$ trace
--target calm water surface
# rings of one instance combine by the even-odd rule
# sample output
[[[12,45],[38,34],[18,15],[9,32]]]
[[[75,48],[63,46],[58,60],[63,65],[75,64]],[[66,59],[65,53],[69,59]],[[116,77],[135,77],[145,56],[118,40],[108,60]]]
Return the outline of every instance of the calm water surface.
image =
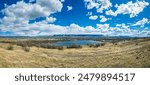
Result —
[[[78,45],[82,45],[95,44],[100,44],[101,42],[100,41],[88,40],[74,40],[72,41],[63,41],[54,43],[51,45],[60,46],[67,46]]]

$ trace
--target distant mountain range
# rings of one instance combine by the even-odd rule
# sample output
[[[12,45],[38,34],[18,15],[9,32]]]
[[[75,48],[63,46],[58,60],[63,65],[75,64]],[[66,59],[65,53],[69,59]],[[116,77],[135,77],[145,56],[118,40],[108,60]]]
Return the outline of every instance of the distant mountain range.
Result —
[[[58,34],[60,35],[56,35],[42,36],[0,36],[0,38],[22,38],[20,39],[27,38],[62,38],[60,37],[65,38],[81,38],[79,37],[86,38],[109,38],[107,37],[112,38],[137,38],[139,37],[125,36],[109,36],[94,34]]]

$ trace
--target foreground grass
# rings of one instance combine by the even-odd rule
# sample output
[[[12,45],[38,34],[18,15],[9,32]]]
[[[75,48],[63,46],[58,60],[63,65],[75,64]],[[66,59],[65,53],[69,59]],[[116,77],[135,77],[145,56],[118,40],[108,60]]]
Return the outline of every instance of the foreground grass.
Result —
[[[36,68],[38,67],[42,68],[57,67],[91,67],[89,68],[96,67],[150,67],[150,39],[137,39],[139,40],[134,40],[127,42],[122,43],[115,45],[108,43],[104,46],[103,46],[96,48],[91,48],[87,46],[84,47],[80,49],[65,49],[61,50],[53,49],[47,49],[35,47],[30,47],[30,51],[29,52],[25,52],[20,46],[14,45],[13,50],[7,50],[7,46],[9,46],[9,44],[4,43],[0,43],[0,67],[22,67],[20,68],[32,67]]]

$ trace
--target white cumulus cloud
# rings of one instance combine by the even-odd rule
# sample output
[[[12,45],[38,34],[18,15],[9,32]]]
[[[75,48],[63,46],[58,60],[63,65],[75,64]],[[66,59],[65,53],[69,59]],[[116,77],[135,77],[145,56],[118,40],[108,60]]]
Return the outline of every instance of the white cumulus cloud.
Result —
[[[24,22],[28,22],[29,20],[33,20],[40,17],[47,17],[54,13],[59,12],[60,12],[63,6],[61,2],[58,0],[36,0],[36,3],[32,4],[30,3],[26,3],[22,1],[19,1],[15,4],[8,6],[3,10],[2,10],[4,15],[6,16],[2,19],[2,23],[4,24],[6,23],[10,23],[19,24],[21,21],[21,23]]]
[[[86,16],[90,16],[94,13],[90,12],[89,12],[86,14]]]
[[[106,10],[106,15],[117,16],[117,13],[113,12],[112,10],[108,10],[107,12]]]
[[[67,6],[67,11],[70,11],[74,8],[72,6]]]
[[[47,17],[46,20],[48,23],[54,23],[57,19],[53,17]]]
[[[149,4],[150,3],[143,1],[139,1],[137,0],[137,1],[133,3],[132,1],[129,2],[125,4],[118,5],[114,6],[118,9],[114,12],[111,10],[107,11],[106,14],[108,15],[117,16],[119,14],[129,14],[130,15],[130,19],[131,18],[138,16],[138,14],[142,12],[146,6],[147,7]]]
[[[109,1],[111,0],[84,0],[85,4],[87,9],[91,9],[96,8],[97,12],[100,12],[101,13],[105,10],[109,9],[112,5],[113,4]]]
[[[124,23],[120,24],[117,24],[116,26],[121,28],[124,29],[129,29],[129,26]]]
[[[139,26],[144,27],[144,25],[150,23],[150,21],[146,18],[142,18],[144,19],[140,20],[134,24],[132,25],[135,26]]]
[[[99,17],[95,15],[94,16],[90,16],[89,19],[91,20],[95,20]]]
[[[104,17],[106,16],[100,15],[100,22],[107,22],[105,21],[109,20],[111,19]]]
[[[125,23],[119,24],[118,23],[115,27],[111,27],[111,25],[104,23],[106,24],[97,24],[97,27],[87,26],[84,27],[74,23],[67,26],[62,26],[53,24],[51,24],[57,20],[55,17],[52,17],[52,14],[54,14],[58,12],[61,12],[63,6],[62,2],[65,0],[36,0],[36,3],[26,3],[22,1],[19,1],[15,4],[11,5],[7,5],[2,11],[4,15],[5,16],[1,19],[0,20],[0,30],[5,33],[8,32],[13,34],[11,35],[17,35],[21,36],[26,35],[24,36],[30,35],[28,36],[44,35],[63,34],[100,34],[112,36],[122,35],[135,36],[150,36],[150,30],[148,29],[140,29],[143,31],[141,31],[130,29],[130,26],[126,25]],[[104,10],[108,11],[105,13],[108,15],[116,16],[119,14],[128,14],[131,16],[129,17],[134,17],[138,15],[139,13],[143,11],[143,9],[150,3],[143,1],[138,1],[134,3],[133,2],[129,2],[126,4],[116,5],[117,11],[113,12],[110,8],[112,5],[110,1],[111,0],[83,0],[87,3],[86,4],[87,9],[91,9],[96,8],[97,13],[98,12],[103,12]],[[142,18],[144,19],[137,21],[138,22],[134,23],[134,26],[139,26],[144,27],[144,25],[149,23],[149,20],[146,18]],[[92,20],[97,20],[99,15],[95,15],[91,12],[90,12],[86,15]],[[42,17],[46,20],[44,20],[33,23],[29,23],[30,20],[32,20]],[[104,16],[100,16],[101,22],[105,22],[110,19]]]
[[[100,29],[109,29],[109,24],[97,24],[97,28]]]

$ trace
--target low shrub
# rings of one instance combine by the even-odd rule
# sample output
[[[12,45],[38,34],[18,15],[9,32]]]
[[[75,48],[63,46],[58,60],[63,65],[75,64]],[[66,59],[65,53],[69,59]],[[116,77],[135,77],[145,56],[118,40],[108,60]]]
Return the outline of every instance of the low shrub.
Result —
[[[103,46],[106,44],[104,43],[99,44],[101,43],[97,44],[91,44],[87,45],[91,48],[91,47],[98,48],[98,47]]]
[[[94,48],[97,48],[101,46],[101,44],[96,44],[95,43]]]
[[[101,46],[105,46],[107,44],[105,43],[101,43]]]
[[[47,48],[47,44],[39,44],[38,47],[45,48]]]
[[[139,45],[137,42],[135,45]]]
[[[14,46],[10,44],[7,48],[7,50],[14,50]]]
[[[57,46],[51,45],[48,44],[47,47],[49,49],[57,49]]]
[[[88,45],[90,48],[94,46],[92,44],[88,44]]]
[[[26,52],[30,52],[30,47],[23,47],[23,50]]]
[[[64,47],[62,46],[57,47],[58,50],[64,50]]]
[[[70,49],[73,48],[82,48],[82,46],[81,45],[77,45],[73,44],[75,45],[68,46],[66,47]]]

